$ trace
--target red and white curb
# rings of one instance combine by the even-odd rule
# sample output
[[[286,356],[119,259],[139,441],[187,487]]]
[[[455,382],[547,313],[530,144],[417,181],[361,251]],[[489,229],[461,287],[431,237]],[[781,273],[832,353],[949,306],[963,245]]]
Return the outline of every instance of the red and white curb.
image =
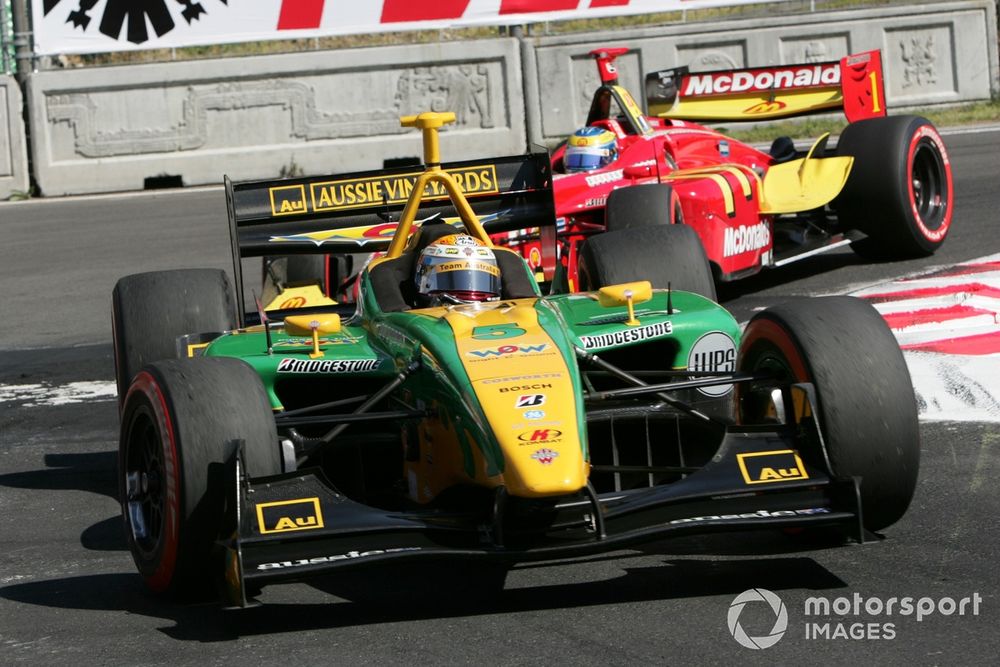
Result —
[[[1000,421],[1000,254],[850,292],[854,296],[866,299],[883,315],[903,349],[917,395],[921,419],[957,421]]]

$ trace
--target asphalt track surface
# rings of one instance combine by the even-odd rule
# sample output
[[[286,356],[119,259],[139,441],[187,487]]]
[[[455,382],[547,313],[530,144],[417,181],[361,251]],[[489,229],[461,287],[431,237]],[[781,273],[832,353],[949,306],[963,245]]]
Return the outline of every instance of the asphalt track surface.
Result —
[[[266,588],[259,608],[238,611],[171,604],[146,593],[126,552],[116,496],[117,413],[113,398],[58,405],[0,402],[0,664],[90,665],[189,664],[414,664],[693,664],[803,662],[826,664],[997,664],[1000,653],[1000,569],[997,565],[997,518],[1000,514],[1000,428],[996,423],[923,422],[921,479],[911,510],[876,543],[842,547],[769,532],[675,539],[595,557],[515,568],[500,599],[487,603],[452,599],[440,574],[367,571],[340,578]],[[119,276],[144,270],[229,264],[222,190],[202,190],[0,204],[0,385],[112,380],[109,315],[111,287]],[[956,176],[956,221],[950,239],[935,257],[917,261],[866,265],[848,251],[819,257],[730,286],[721,295],[741,320],[760,307],[790,298],[843,292],[935,266],[952,264],[1000,252],[996,230],[1000,131],[946,136]],[[755,651],[736,644],[726,624],[733,598],[750,587],[774,591],[787,607],[788,630],[774,647]],[[964,598],[979,595],[978,612],[924,617],[849,612],[807,618],[804,606],[807,597],[887,600],[893,597]],[[750,636],[767,635],[776,617],[763,603],[751,603],[738,620]],[[806,638],[807,622],[857,632],[864,623],[866,638]]]

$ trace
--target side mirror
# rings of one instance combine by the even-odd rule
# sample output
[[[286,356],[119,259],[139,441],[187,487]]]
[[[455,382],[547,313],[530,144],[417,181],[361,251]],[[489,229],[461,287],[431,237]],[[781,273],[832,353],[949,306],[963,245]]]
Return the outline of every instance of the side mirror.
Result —
[[[633,179],[646,178],[653,175],[653,165],[631,165],[623,168],[623,173],[624,177]]]
[[[634,317],[634,304],[649,301],[652,297],[652,289],[650,281],[638,281],[603,287],[598,292],[598,302],[603,307],[615,307],[624,305],[628,306],[628,318],[624,324],[630,326],[635,326],[641,323]]]

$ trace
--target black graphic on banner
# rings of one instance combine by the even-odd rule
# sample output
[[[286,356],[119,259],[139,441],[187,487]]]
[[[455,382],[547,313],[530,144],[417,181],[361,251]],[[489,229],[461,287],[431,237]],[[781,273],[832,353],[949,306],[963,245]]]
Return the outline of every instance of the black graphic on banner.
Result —
[[[107,0],[100,23],[99,29],[101,33],[114,39],[122,38],[122,28],[127,23],[124,38],[135,44],[145,43],[149,38],[147,30],[147,20],[159,38],[174,29],[175,23],[168,7],[167,0]],[[78,7],[69,13],[66,22],[84,31],[88,28],[93,17],[88,13],[93,10],[98,0],[78,0]],[[196,0],[172,0],[183,7],[180,14],[189,25],[207,12],[204,6]],[[43,11],[46,16],[57,6],[60,0],[44,0]],[[218,0],[224,4],[228,4],[228,0]]]

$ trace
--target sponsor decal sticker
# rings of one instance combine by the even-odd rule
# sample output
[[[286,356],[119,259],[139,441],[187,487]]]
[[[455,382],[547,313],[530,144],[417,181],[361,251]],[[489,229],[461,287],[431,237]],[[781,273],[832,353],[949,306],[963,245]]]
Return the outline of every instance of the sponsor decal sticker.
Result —
[[[421,171],[404,174],[389,175],[311,183],[310,192],[313,212],[351,209],[384,204],[402,204],[406,202]],[[495,165],[479,165],[446,170],[456,181],[463,192],[468,195],[498,193],[498,188]],[[437,182],[430,182],[425,189],[425,200],[447,199],[448,195],[443,185]]]
[[[562,431],[557,429],[549,428],[540,428],[536,429],[530,430],[521,433],[517,436],[519,441],[531,444],[549,444],[561,441],[562,437]]]
[[[307,302],[306,298],[302,296],[298,296],[287,299],[280,304],[279,309],[286,309],[299,308],[305,306]]]
[[[481,360],[512,354],[525,355],[530,355],[540,353],[544,351],[548,348],[548,344],[543,343],[536,345],[504,345],[493,348],[485,348],[477,350],[470,350],[466,353]]]
[[[378,359],[351,359],[329,360],[312,360],[288,358],[282,358],[279,363],[277,373],[349,373],[366,372],[376,370],[382,362]]]
[[[672,323],[668,321],[649,325],[631,328],[605,334],[581,337],[581,342],[586,349],[593,349],[625,344],[671,334],[673,330]]]
[[[769,92],[773,90],[834,86],[840,84],[840,70],[838,62],[814,65],[783,68],[760,69],[688,75],[685,80],[682,95],[688,97],[750,92]]]
[[[272,211],[272,216],[279,216],[299,214],[305,213],[307,207],[306,202],[305,185],[296,185],[294,186],[285,186],[273,187],[269,189],[269,193]]]
[[[585,181],[588,186],[594,187],[595,186],[613,183],[622,179],[623,177],[623,169],[619,169],[608,172],[585,177]]]
[[[538,380],[558,379],[562,377],[562,373],[542,373],[538,374],[499,377],[483,380],[483,384],[492,384]],[[526,387],[529,388],[536,388],[534,387]]]
[[[689,352],[688,363],[688,370],[723,374],[735,371],[736,353],[735,341],[727,334],[719,331],[715,331],[704,334],[696,341]],[[732,390],[732,384],[721,384],[697,388],[698,391],[706,395],[716,397],[725,395]]]
[[[808,474],[801,459],[795,451],[791,449],[737,454],[737,459],[741,473],[746,484],[759,484],[808,479]]]
[[[515,407],[517,408],[534,407],[540,406],[544,404],[546,398],[544,394],[531,394],[527,395],[522,395],[517,399]]]
[[[671,525],[690,523],[725,520],[750,519],[762,519],[826,514],[831,511],[826,508],[809,508],[797,510],[782,510],[778,511],[758,510],[754,512],[735,514],[713,515],[709,515],[677,519],[670,521]]]
[[[336,562],[343,560],[351,560],[387,554],[406,552],[420,551],[422,547],[405,547],[401,548],[377,549],[360,552],[352,551],[342,554],[304,559],[259,564],[256,569],[261,570],[284,569]]]
[[[765,248],[770,245],[771,239],[770,229],[768,223],[763,221],[754,225],[726,228],[724,235],[724,244],[723,255],[728,257]]]
[[[530,410],[523,413],[524,418],[530,420],[539,420],[544,419],[546,412],[539,410]]]
[[[774,100],[766,102],[761,102],[744,109],[743,113],[752,115],[774,113],[783,109],[788,105],[784,102],[779,100]]]
[[[531,454],[531,458],[537,461],[543,465],[549,465],[560,455],[557,451],[547,448],[544,448],[537,450]]]
[[[499,388],[499,393],[505,393],[515,391],[524,391],[531,390],[548,389],[553,386],[549,383],[534,383],[536,384],[524,385],[517,385],[509,387],[503,387]]]
[[[287,532],[318,529],[324,527],[323,518],[318,497],[263,503],[256,505],[256,512],[260,534]]]

